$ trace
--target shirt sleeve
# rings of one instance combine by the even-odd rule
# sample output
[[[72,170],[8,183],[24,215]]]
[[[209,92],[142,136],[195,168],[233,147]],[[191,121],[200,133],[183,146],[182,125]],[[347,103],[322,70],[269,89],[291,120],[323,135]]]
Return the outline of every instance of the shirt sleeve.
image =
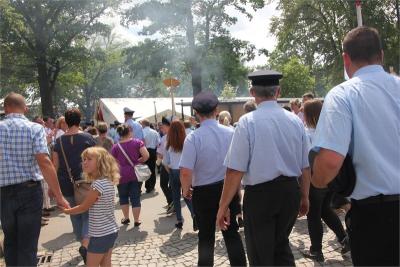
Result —
[[[349,105],[345,98],[344,91],[335,88],[326,96],[324,103],[319,119],[313,143],[313,150],[317,151],[321,148],[332,150],[344,156],[346,156],[349,149],[349,145],[351,140],[352,128],[352,123],[351,110]]]
[[[240,120],[234,132],[231,144],[225,159],[224,164],[227,168],[243,172],[247,172],[250,160],[250,142],[248,130],[246,126],[246,121]]]
[[[103,195],[104,189],[104,187],[102,183],[98,180],[97,180],[93,182],[91,186],[92,188],[100,193],[100,195]]]
[[[43,154],[43,153],[47,154],[49,153],[47,145],[46,135],[45,131],[43,127],[35,127],[35,132],[33,136],[33,153],[36,154]]]
[[[170,167],[171,161],[170,157],[170,153],[169,150],[166,150],[165,157],[165,164],[169,167]]]
[[[310,141],[308,136],[303,125],[301,125],[302,131],[302,165],[302,169],[310,167],[309,166],[309,162],[308,157],[310,145]]]
[[[196,150],[192,134],[185,139],[181,157],[180,162],[179,164],[180,168],[186,168],[192,170],[194,169],[196,161],[197,156],[196,154]]]

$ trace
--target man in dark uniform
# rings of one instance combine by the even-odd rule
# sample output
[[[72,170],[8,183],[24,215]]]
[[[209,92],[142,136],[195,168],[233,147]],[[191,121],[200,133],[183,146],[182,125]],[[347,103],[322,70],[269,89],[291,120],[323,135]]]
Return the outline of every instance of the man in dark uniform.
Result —
[[[214,262],[215,223],[218,207],[218,202],[221,195],[226,168],[222,166],[232,138],[233,130],[229,127],[219,124],[216,119],[218,100],[216,96],[210,92],[201,92],[193,99],[192,106],[196,114],[200,121],[201,126],[185,138],[180,164],[181,172],[181,182],[184,197],[191,198],[191,187],[193,187],[193,206],[199,230],[198,236],[199,240],[198,247],[198,266],[212,266]],[[246,258],[241,238],[238,232],[238,225],[235,220],[236,216],[240,211],[239,200],[237,194],[233,194],[231,199],[234,199],[226,204],[231,208],[231,218],[232,222],[223,234],[231,266],[246,266]]]
[[[302,122],[296,115],[281,108],[276,99],[280,93],[279,80],[283,75],[274,71],[258,71],[248,75],[252,82],[250,92],[257,104],[257,109],[241,117],[238,123],[228,152],[224,163],[227,169],[223,193],[220,201],[217,222],[218,226],[223,230],[227,229],[232,222],[229,215],[229,203],[236,193],[242,179],[245,186],[245,191],[243,203],[245,236],[248,258],[251,265],[273,266],[278,265],[295,266],[294,258],[289,245],[289,235],[298,215],[305,215],[308,211],[308,194],[310,179],[310,172],[308,160],[308,145],[305,130]]]

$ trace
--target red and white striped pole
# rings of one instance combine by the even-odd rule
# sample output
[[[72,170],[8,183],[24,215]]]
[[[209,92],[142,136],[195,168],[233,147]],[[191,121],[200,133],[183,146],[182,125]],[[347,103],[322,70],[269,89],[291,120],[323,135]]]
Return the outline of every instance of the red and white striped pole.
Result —
[[[355,3],[356,7],[357,19],[357,23],[358,27],[361,27],[363,25],[362,20],[361,4],[361,0],[356,0]]]

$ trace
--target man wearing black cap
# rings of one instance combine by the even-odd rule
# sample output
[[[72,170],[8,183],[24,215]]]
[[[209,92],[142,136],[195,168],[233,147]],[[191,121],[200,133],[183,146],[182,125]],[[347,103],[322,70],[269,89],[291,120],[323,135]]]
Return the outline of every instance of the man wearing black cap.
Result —
[[[233,221],[229,216],[229,203],[235,195],[242,179],[245,186],[245,191],[243,203],[245,235],[248,258],[251,265],[274,266],[278,265],[295,266],[294,258],[289,243],[289,235],[295,222],[297,215],[304,216],[308,211],[308,195],[310,176],[310,172],[308,160],[308,146],[305,130],[302,122],[297,116],[281,108],[277,102],[277,98],[280,93],[279,80],[283,75],[274,71],[257,71],[249,75],[252,85],[250,92],[257,104],[256,110],[241,117],[236,128],[230,148],[224,163],[227,169],[223,193],[220,201],[217,222],[218,226],[225,231]]]
[[[218,202],[221,195],[226,168],[222,166],[232,138],[233,132],[231,128],[219,124],[216,119],[218,100],[216,96],[210,92],[201,92],[192,100],[192,105],[201,124],[199,128],[186,137],[183,149],[180,163],[181,173],[181,181],[184,198],[192,198],[194,211],[199,230],[198,237],[198,266],[212,266],[214,262],[215,223],[218,207]],[[241,238],[238,232],[238,226],[235,220],[236,216],[240,211],[239,199],[236,193],[232,195],[233,200],[228,202],[231,212],[231,223],[223,233],[224,240],[226,245],[229,259],[232,266],[246,266],[246,259]]]
[[[143,129],[142,128],[141,124],[133,120],[133,114],[135,111],[127,107],[126,107],[123,109],[125,118],[125,124],[127,124],[131,129],[133,133],[134,138],[140,139],[140,140],[144,141]]]

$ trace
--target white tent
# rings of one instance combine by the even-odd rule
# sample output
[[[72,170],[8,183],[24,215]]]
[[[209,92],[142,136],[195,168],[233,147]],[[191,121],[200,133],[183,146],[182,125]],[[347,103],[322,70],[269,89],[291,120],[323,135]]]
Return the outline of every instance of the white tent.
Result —
[[[157,121],[160,122],[162,116],[172,116],[172,103],[170,98],[101,98],[99,101],[95,117],[96,121],[99,116],[102,116],[103,120],[108,124],[112,123],[116,120],[120,122],[124,122],[124,115],[123,108],[127,107],[135,111],[134,116],[137,120],[147,119],[151,122],[155,122],[155,116],[157,117]],[[181,118],[181,100],[184,102],[189,102],[193,99],[189,97],[183,98],[175,98],[175,109],[177,117]],[[184,107],[184,114],[186,118],[191,114],[190,107]]]

